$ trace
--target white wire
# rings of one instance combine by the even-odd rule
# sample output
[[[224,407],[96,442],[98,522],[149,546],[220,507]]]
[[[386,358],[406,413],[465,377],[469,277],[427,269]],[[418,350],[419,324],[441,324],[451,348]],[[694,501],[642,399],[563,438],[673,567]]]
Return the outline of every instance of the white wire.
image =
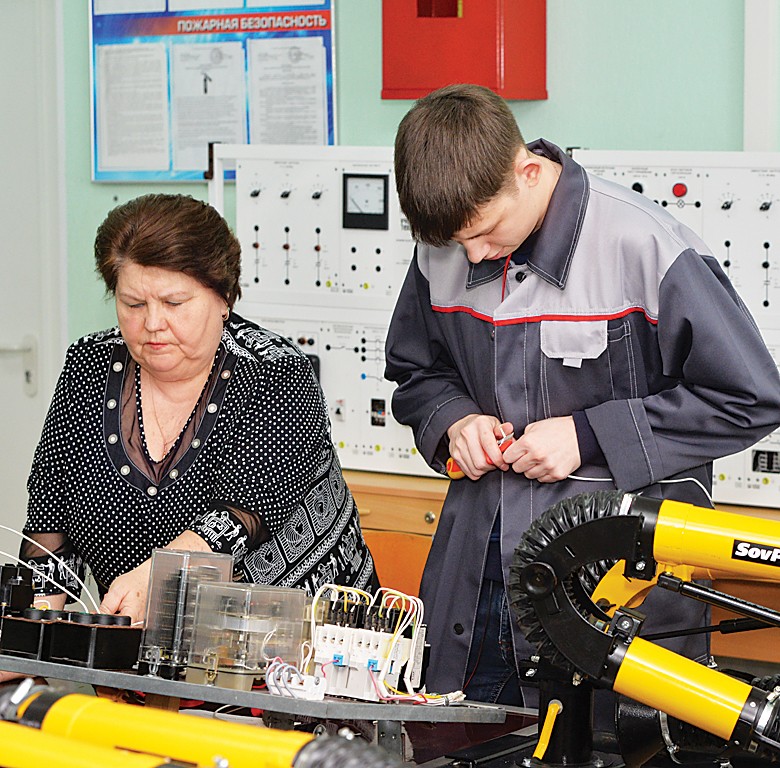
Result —
[[[271,661],[274,657],[267,656],[265,651],[266,645],[269,640],[277,631],[277,627],[274,627],[270,632],[266,634],[261,645],[260,653],[263,659],[267,662]]]
[[[294,698],[302,698],[295,691],[288,686],[294,674],[302,686],[305,681],[301,671],[293,665],[276,658],[266,669],[266,682],[269,692],[279,695]]]
[[[86,585],[72,569],[68,565],[63,558],[58,556],[41,544],[35,540],[29,537],[22,532],[2,524],[0,524],[0,528],[18,535],[23,539],[33,544],[46,553],[57,560],[63,567],[67,571],[71,574],[86,593],[93,605],[96,612],[99,612],[99,607]],[[41,572],[36,569],[32,569],[39,573]]]
[[[52,578],[42,572],[32,568],[29,565],[19,558],[4,551],[0,550],[0,555],[10,558],[19,564],[32,570],[33,570],[41,576],[52,583],[63,591],[68,596],[84,608],[84,612],[90,612],[88,607],[82,600],[66,589]]]
[[[697,485],[705,495],[710,504],[714,504],[711,494],[701,482],[697,478],[691,477],[667,479],[657,481],[657,484],[670,484],[686,482],[691,482]],[[605,478],[586,477],[573,475],[568,475],[568,479],[592,482],[609,482],[614,483],[614,478]],[[641,495],[641,491],[636,495]]]
[[[306,669],[306,659],[309,654],[306,649],[313,649],[313,643],[314,641],[312,637],[311,641],[305,640],[301,643],[299,665],[300,669]]]
[[[697,479],[693,477],[684,477],[686,478],[669,479],[658,481],[662,484],[667,483],[694,482],[703,492],[707,498],[710,504],[714,504],[713,500],[709,492],[703,484]]]
[[[312,599],[310,622],[310,632],[311,646],[302,666],[304,671],[308,670],[309,665],[314,654],[314,644],[316,628],[316,606],[319,599],[326,590],[338,588],[334,585],[330,584],[323,584],[315,593]]]
[[[575,480],[593,482],[606,482],[615,483],[612,477],[605,478],[584,477],[571,474],[567,476],[567,479],[571,479]]]

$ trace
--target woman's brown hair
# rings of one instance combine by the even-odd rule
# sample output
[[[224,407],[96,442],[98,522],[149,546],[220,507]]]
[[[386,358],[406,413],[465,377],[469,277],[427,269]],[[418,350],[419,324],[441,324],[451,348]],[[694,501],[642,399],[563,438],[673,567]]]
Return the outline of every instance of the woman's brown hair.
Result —
[[[241,294],[240,282],[240,244],[221,215],[211,206],[190,196],[169,194],[148,194],[129,201],[113,209],[98,228],[94,248],[96,267],[110,293],[115,294],[119,270],[124,262],[129,261],[139,265],[184,272],[215,292],[232,308]]]

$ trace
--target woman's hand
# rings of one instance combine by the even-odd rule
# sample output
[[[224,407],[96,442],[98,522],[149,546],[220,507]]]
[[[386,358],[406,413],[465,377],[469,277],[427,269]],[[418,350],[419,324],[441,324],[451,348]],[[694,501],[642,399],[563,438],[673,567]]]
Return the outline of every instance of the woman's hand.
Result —
[[[500,423],[497,417],[481,414],[471,414],[454,423],[448,430],[450,454],[468,478],[474,480],[494,469],[507,470],[509,466],[497,444],[503,435],[511,435],[514,427],[510,422]]]
[[[145,621],[151,561],[150,558],[134,569],[117,577],[112,583],[99,608],[100,612],[112,614],[116,613],[130,616],[133,624]],[[209,546],[202,538],[192,531],[186,530],[164,548],[169,549],[200,552],[211,552]]]
[[[131,617],[132,624],[145,621],[148,588],[151,560],[146,561],[134,569],[117,577],[113,582],[104,597],[99,607],[100,613],[127,615]]]

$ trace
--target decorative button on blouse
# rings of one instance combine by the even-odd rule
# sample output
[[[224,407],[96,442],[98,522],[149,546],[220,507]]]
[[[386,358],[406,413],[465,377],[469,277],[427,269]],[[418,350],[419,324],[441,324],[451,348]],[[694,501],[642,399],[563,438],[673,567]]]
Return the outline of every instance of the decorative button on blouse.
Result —
[[[191,442],[192,448],[196,449],[200,447],[201,443],[200,439],[196,438]]]
[[[120,468],[120,472],[123,476],[127,476],[130,472],[131,470],[129,465],[124,465]]]
[[[207,411],[210,413],[214,413],[218,410],[218,406],[214,403],[210,403],[207,407]]]
[[[175,479],[178,477],[179,473],[180,472],[176,469],[172,469],[169,475],[171,479]]]
[[[224,370],[223,372],[222,370],[221,376],[223,379],[227,379],[230,377],[231,373],[231,371],[229,370]]]
[[[111,434],[108,436],[108,440],[109,444],[116,444],[118,440],[118,436],[115,434]]]
[[[158,489],[154,486],[150,486],[147,490],[148,495],[151,496],[155,496],[157,493]]]
[[[109,409],[113,409],[117,406],[117,401],[114,399],[109,399],[107,403],[107,408]]]
[[[115,362],[112,367],[115,372],[119,372],[122,371],[123,367],[123,363],[121,362]]]

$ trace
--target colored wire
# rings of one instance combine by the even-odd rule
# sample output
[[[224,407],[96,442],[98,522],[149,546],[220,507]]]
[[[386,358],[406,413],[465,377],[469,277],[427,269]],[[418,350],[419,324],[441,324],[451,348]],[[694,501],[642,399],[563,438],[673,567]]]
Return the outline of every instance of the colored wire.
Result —
[[[341,592],[352,595],[356,598],[355,603],[360,599],[364,600],[370,605],[374,604],[372,597],[367,591],[351,587],[327,583],[320,586],[312,598],[310,624],[310,634],[312,644],[310,650],[301,666],[305,673],[307,671],[312,659],[314,651],[314,640],[316,632],[316,606],[323,594],[327,591],[334,591],[337,595]]]

